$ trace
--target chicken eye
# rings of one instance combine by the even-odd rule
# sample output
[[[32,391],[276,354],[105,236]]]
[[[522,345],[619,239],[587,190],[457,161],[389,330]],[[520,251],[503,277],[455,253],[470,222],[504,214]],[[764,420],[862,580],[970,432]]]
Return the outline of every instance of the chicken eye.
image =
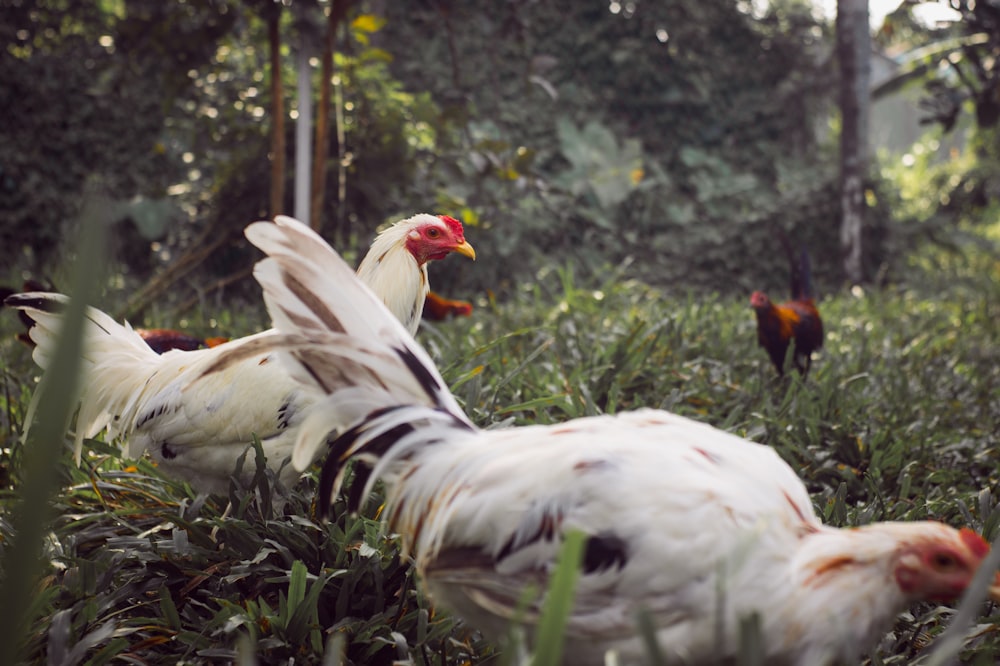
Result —
[[[947,570],[948,569],[952,569],[958,566],[958,563],[955,557],[947,553],[938,553],[933,556],[932,561],[935,568]]]
[[[431,239],[435,239],[439,237],[441,233],[439,229],[433,227],[427,230],[427,237]]]

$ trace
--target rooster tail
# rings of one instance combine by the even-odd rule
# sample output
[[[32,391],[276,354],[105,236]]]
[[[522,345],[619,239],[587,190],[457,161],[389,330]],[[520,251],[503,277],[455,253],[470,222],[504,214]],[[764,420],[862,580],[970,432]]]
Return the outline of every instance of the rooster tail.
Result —
[[[812,283],[810,257],[804,244],[800,249],[797,261],[792,261],[791,282],[791,295],[793,300],[806,300],[814,298]]]
[[[21,289],[16,289],[6,286],[0,286],[0,303],[4,303],[8,297],[19,293],[28,292],[51,292],[55,291],[53,287],[48,284],[29,278],[23,282]],[[15,334],[15,338],[31,347],[35,346],[28,333],[34,324],[33,320],[23,311],[18,311],[18,316],[24,327],[24,331]]]
[[[332,431],[342,435],[329,445],[337,450],[327,461],[345,461],[355,455],[370,456],[392,438],[379,437],[389,413],[436,422],[438,411],[466,428],[472,428],[427,353],[340,257],[321,237],[297,220],[279,215],[274,222],[256,222],[245,231],[248,240],[269,256],[256,264],[253,274],[263,288],[264,299],[277,332],[273,345],[295,379],[328,396],[317,404],[301,424],[291,460],[297,469],[305,469],[316,457]],[[323,473],[334,494],[342,478],[342,470]]]
[[[775,226],[774,231],[786,254],[790,268],[790,295],[792,300],[806,300],[814,297],[812,286],[810,258],[804,244],[800,246],[797,252],[788,234],[783,228]]]
[[[137,369],[147,367],[159,358],[130,326],[119,324],[106,314],[93,308],[88,308],[85,314],[84,329],[84,341],[80,368],[82,380],[78,385],[87,389],[77,398],[80,402],[74,444],[75,460],[79,465],[83,439],[94,436],[107,427],[113,425],[112,414],[119,413],[142,389],[148,374]],[[8,296],[4,301],[7,306],[17,309],[32,321],[27,334],[35,345],[32,354],[34,361],[44,370],[48,367],[54,355],[68,301],[65,295],[48,292],[29,292]],[[31,425],[40,392],[36,391],[28,410],[25,422]]]

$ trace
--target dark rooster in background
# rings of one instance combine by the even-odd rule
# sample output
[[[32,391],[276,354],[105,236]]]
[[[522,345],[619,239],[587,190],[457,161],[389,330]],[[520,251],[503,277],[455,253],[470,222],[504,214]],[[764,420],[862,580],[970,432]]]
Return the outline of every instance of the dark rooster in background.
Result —
[[[214,347],[229,340],[227,337],[210,337],[202,338],[173,329],[161,328],[146,329],[142,328],[133,329],[146,343],[152,350],[159,354],[175,349],[185,351]],[[35,344],[31,339],[28,332],[35,323],[25,311],[18,311],[18,316],[25,327],[24,331],[16,334],[15,338],[33,348]],[[21,292],[55,292],[55,288],[32,279],[26,279],[22,286]],[[20,292],[7,286],[0,286],[0,304],[9,296]]]
[[[154,329],[134,329],[152,350],[160,354],[170,350],[193,351],[199,349],[215,347],[229,340],[229,338],[220,336],[202,338],[172,329],[156,328]]]
[[[473,309],[472,303],[466,301],[449,299],[439,295],[432,291],[428,291],[423,307],[423,319],[431,321],[442,321],[446,319],[450,316],[470,316]]]
[[[791,300],[776,306],[763,291],[756,291],[751,295],[750,302],[756,314],[759,345],[766,349],[779,375],[783,375],[785,358],[790,343],[794,340],[793,363],[803,377],[807,375],[811,365],[812,353],[823,346],[823,327],[821,317],[815,303],[812,289],[809,257],[804,245],[797,256],[787,235],[781,232],[779,236],[788,256],[791,268]]]

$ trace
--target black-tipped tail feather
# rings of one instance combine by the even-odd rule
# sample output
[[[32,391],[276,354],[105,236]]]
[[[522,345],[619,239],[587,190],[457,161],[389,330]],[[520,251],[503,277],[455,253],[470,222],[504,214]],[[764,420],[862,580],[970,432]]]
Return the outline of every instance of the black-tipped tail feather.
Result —
[[[346,430],[328,443],[328,454],[323,465],[318,492],[318,502],[325,516],[340,490],[348,464],[351,459],[358,458],[360,464],[355,466],[355,475],[348,497],[348,510],[355,513],[359,510],[379,473],[384,470],[382,463],[386,460],[405,461],[415,452],[431,447],[442,441],[440,427],[468,432],[476,430],[468,422],[443,409],[405,405],[399,405],[374,411],[363,421]]]
[[[66,309],[68,305],[68,301],[67,297],[63,295],[44,292],[28,292],[26,293],[14,293],[7,296],[4,300],[4,304],[9,307],[21,310],[29,309],[33,309],[51,313],[63,313]]]

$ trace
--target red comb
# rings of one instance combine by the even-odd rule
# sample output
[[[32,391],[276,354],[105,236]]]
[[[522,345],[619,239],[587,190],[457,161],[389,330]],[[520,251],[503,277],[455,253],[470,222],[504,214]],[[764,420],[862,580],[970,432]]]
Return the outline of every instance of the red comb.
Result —
[[[464,239],[464,229],[462,224],[458,219],[445,215],[439,215],[438,218],[442,220],[449,228],[456,237],[460,239]]]
[[[990,550],[989,544],[978,534],[974,531],[968,528],[962,528],[959,532],[960,538],[967,548],[974,554],[981,558],[986,556]]]

